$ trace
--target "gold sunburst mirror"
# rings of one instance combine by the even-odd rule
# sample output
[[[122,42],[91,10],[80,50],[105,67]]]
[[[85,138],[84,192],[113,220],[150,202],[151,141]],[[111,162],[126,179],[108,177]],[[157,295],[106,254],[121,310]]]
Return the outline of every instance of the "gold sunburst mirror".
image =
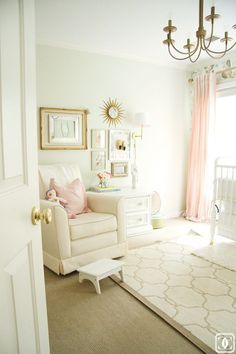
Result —
[[[110,97],[108,101],[103,101],[104,103],[105,104],[101,107],[102,111],[102,115],[104,118],[104,122],[108,123],[110,125],[108,126],[113,125],[115,126],[120,123],[123,118],[124,114],[123,116],[124,111],[122,108],[121,104],[118,103],[116,99],[112,100]]]

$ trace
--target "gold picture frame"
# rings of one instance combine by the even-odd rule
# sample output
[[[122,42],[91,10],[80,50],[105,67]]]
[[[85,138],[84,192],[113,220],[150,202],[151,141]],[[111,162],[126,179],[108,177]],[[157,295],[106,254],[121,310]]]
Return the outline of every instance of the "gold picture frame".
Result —
[[[128,176],[128,162],[111,162],[111,173],[112,177],[124,177]]]
[[[98,149],[102,150],[106,149],[107,143],[107,133],[105,129],[91,129],[91,149]]]
[[[131,132],[128,130],[109,130],[109,160],[112,161],[128,161],[130,160],[131,152]]]
[[[83,150],[87,149],[87,117],[88,111],[84,109],[74,109],[52,108],[40,107],[40,131],[41,149],[46,150]]]
[[[106,169],[106,151],[96,150],[98,151],[91,151],[91,170],[94,171],[101,171]]]

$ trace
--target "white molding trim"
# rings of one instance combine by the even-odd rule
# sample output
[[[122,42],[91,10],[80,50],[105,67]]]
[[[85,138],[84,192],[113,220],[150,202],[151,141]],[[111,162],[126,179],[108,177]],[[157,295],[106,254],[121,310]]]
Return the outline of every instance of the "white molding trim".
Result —
[[[236,90],[236,78],[233,79],[229,81],[223,82],[222,82],[218,84],[217,85],[217,92],[230,89],[234,89],[235,88]]]
[[[181,71],[185,71],[189,70],[188,65],[184,63],[185,64],[178,65],[174,62],[175,63],[164,63],[160,61],[145,57],[141,57],[124,53],[115,53],[111,51],[98,50],[94,50],[80,46],[79,44],[77,45],[68,43],[52,41],[42,40],[37,40],[36,44],[40,46],[47,46],[57,48],[65,49],[74,50],[85,53],[92,54],[96,54],[100,55],[109,56],[113,58],[122,59],[150,64],[171,69],[177,69]]]
[[[182,211],[178,211],[165,214],[162,216],[166,219],[170,219],[174,218],[183,217],[184,211],[185,210],[180,210]]]

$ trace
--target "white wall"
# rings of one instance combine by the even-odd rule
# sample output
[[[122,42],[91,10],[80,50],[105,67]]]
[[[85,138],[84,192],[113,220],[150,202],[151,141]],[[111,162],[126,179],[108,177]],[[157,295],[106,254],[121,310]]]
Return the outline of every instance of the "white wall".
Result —
[[[151,128],[145,130],[145,135],[143,141],[138,143],[138,152],[139,180],[141,184],[158,191],[162,198],[162,211],[167,216],[175,216],[184,208],[185,200],[186,166],[188,131],[188,125],[186,117],[186,94],[187,86],[186,73],[180,70],[162,67],[152,64],[133,61],[101,55],[81,52],[74,50],[39,45],[37,49],[37,88],[38,106],[66,108],[88,108],[90,112],[88,123],[88,128],[108,128],[100,114],[103,101],[111,97],[121,102],[126,112],[126,117],[123,124],[116,127],[119,129],[132,128],[132,119],[135,112],[142,111],[147,111],[151,113]],[[39,150],[39,163],[44,164],[62,162],[78,162],[81,167],[83,178],[87,186],[96,183],[95,173],[91,173],[90,151],[57,151],[45,151]],[[113,184],[122,184],[131,185],[131,178],[114,179]]]

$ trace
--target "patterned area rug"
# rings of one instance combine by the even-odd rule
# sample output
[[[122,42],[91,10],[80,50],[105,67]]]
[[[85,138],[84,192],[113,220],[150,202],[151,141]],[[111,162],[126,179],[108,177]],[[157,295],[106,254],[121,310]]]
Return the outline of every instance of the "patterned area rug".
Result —
[[[236,272],[230,270],[200,258],[191,254],[195,249],[205,246],[207,242],[203,237],[194,235],[187,235],[171,241],[165,242],[160,242],[153,245],[129,251],[128,256],[124,258],[125,263],[124,270],[124,275],[125,283],[119,282],[118,278],[115,279],[120,285],[130,292],[203,350],[208,353],[215,353],[215,335],[218,333],[231,333],[236,334]]]
[[[230,270],[236,271],[236,243],[235,241],[231,241],[226,243],[225,242],[217,243],[213,245],[204,247],[196,250],[192,253],[195,255],[214,263],[222,266]]]

